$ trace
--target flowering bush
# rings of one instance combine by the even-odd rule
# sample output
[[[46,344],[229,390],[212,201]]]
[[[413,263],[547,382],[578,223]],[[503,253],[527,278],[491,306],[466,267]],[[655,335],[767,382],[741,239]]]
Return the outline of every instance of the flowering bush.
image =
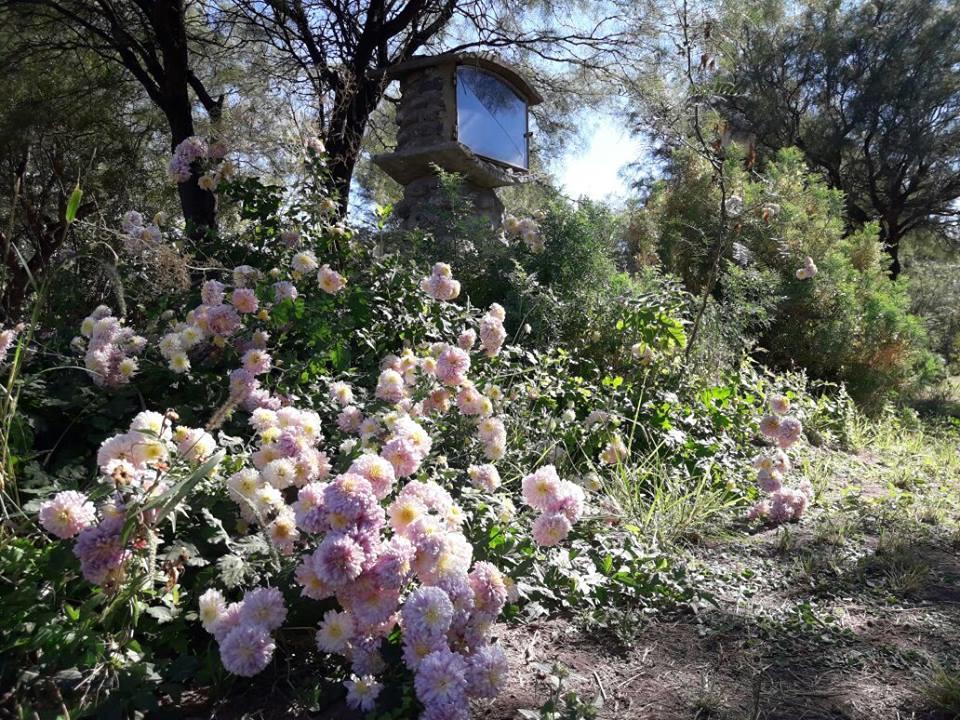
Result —
[[[461,330],[455,344],[429,342],[384,358],[373,391],[331,380],[328,395],[338,410],[336,429],[358,439],[342,441],[335,456],[342,471],[333,477],[330,457],[319,448],[325,425],[319,414],[266,391],[257,378],[269,375],[273,361],[266,347],[268,333],[242,321],[257,308],[238,300],[255,273],[240,267],[232,275],[237,286],[228,301],[224,284],[210,279],[203,284],[200,304],[158,341],[157,348],[175,374],[190,371],[189,353],[232,343],[242,366],[230,372],[229,400],[213,414],[209,427],[219,427],[236,405],[245,406],[255,438],[246,467],[235,467],[243,455],[224,461],[213,436],[205,430],[174,425],[175,413],[140,412],[125,432],[104,440],[97,457],[102,483],[110,489],[97,511],[84,494],[66,490],[40,506],[40,522],[59,538],[76,538],[75,551],[86,579],[112,592],[125,576],[152,576],[157,555],[158,523],[185,500],[191,487],[204,478],[222,488],[236,504],[240,528],[263,533],[276,555],[298,557],[295,574],[302,596],[315,600],[335,599],[341,610],[327,610],[317,632],[318,649],[346,657],[356,677],[348,684],[350,702],[361,708],[373,705],[379,684],[372,678],[385,669],[380,648],[400,622],[404,662],[415,675],[414,685],[426,717],[466,717],[466,697],[494,697],[506,679],[506,658],[488,636],[508,597],[507,581],[492,563],[473,560],[473,546],[460,530],[466,514],[446,489],[423,473],[435,441],[427,429],[452,411],[474,426],[476,440],[488,462],[502,459],[506,452],[506,424],[494,414],[503,394],[483,394],[469,377],[475,329]],[[287,611],[280,591],[265,585],[228,604],[220,590],[208,589],[199,598],[198,613],[205,629],[216,637],[225,669],[248,677],[265,669],[277,647],[271,634],[281,629]],[[560,479],[554,466],[547,464],[523,480],[524,501],[541,513],[533,525],[533,539],[545,548],[561,542],[584,512],[583,489]],[[94,352],[121,353],[132,333],[101,307],[85,322]],[[494,362],[505,340],[503,309],[494,305],[478,320],[481,360]],[[483,491],[496,491],[501,482],[495,465],[471,465],[467,473]],[[450,268],[438,263],[423,290],[440,301],[451,299],[451,292],[437,290],[437,283],[452,284]],[[301,250],[291,261],[295,273],[311,270]],[[121,384],[114,372],[93,374],[100,384]],[[224,482],[216,471],[222,462],[236,469]],[[273,295],[274,304],[293,300],[287,292]],[[174,479],[187,472],[187,479],[173,486]]]
[[[217,687],[229,676],[255,677],[307,666],[311,677],[338,682],[349,705],[364,710],[407,704],[426,718],[467,717],[470,698],[492,698],[503,685],[509,668],[496,640],[497,619],[587,608],[596,623],[618,605],[633,612],[693,598],[682,571],[637,533],[628,508],[603,494],[607,473],[654,455],[667,458],[682,472],[725,488],[735,471],[755,404],[736,382],[708,390],[683,377],[681,352],[686,340],[681,299],[674,293],[631,294],[607,305],[603,333],[581,331],[568,349],[533,343],[539,335],[493,298],[476,308],[460,266],[431,261],[431,269],[392,255],[382,256],[352,230],[329,221],[330,204],[310,172],[323,170],[322,152],[308,153],[306,186],[289,195],[247,177],[220,177],[215,190],[222,203],[235,202],[242,225],[235,237],[211,239],[211,252],[185,293],[102,305],[84,320],[71,351],[85,358],[86,378],[62,388],[36,383],[51,414],[86,413],[90,432],[69,434],[68,462],[54,458],[55,477],[32,465],[29,511],[58,543],[18,544],[15,551],[34,558],[34,583],[54,583],[71,602],[47,618],[62,652],[115,699],[127,685],[178,677]],[[143,239],[131,276],[139,277],[151,252],[181,252],[164,224],[128,215],[126,233]],[[82,633],[64,626],[78,604]],[[545,234],[538,261],[551,261],[551,238]],[[137,641],[136,658],[117,650],[132,637]],[[147,665],[158,670],[149,678],[129,679]],[[95,454],[98,479],[86,483]],[[25,600],[20,619],[38,612]]]
[[[207,413],[206,429],[179,425],[177,412],[140,412],[123,432],[104,439],[97,454],[100,484],[89,494],[65,489],[39,505],[39,521],[50,534],[71,541],[84,577],[107,597],[154,595],[162,582],[163,617],[179,609],[179,588],[192,587],[198,620],[216,641],[223,668],[245,678],[263,672],[282,643],[289,603],[317,602],[317,649],[348,662],[347,701],[362,710],[374,707],[382,684],[375,678],[390,669],[382,652],[397,639],[424,717],[467,717],[467,697],[494,697],[507,679],[506,658],[491,638],[491,627],[516,589],[490,561],[479,559],[462,526],[475,510],[494,505],[512,509],[496,464],[508,456],[507,406],[512,400],[491,379],[521,354],[506,350],[505,310],[495,303],[482,313],[449,304],[460,292],[449,266],[439,262],[419,285],[421,307],[394,333],[405,340],[402,351],[341,380],[319,372],[314,361],[299,351],[317,340],[297,322],[314,302],[323,304],[348,321],[356,300],[336,252],[321,266],[323,248],[305,249],[303,224],[299,232],[281,231],[283,270],[243,265],[200,284],[199,301],[179,321],[173,312],[153,334],[139,335],[102,305],[84,321],[73,348],[86,354],[87,371],[96,385],[119,391],[147,375],[185,378],[190,383],[227,374],[226,393]],[[533,474],[545,480],[528,500],[539,513],[531,538],[545,548],[560,542],[584,513],[585,492],[546,464]],[[206,554],[220,568],[220,587],[190,578],[181,560],[171,566],[167,558],[184,546],[198,516],[237,528],[223,536],[227,553]],[[463,459],[467,491],[450,481],[456,476],[442,450]],[[135,218],[128,216],[128,232],[160,241]],[[394,273],[409,294],[417,286],[411,274]],[[290,574],[303,600],[291,601]],[[466,463],[471,447],[483,460]],[[229,498],[235,509],[226,512],[220,498]],[[275,338],[295,347],[287,354]],[[392,306],[378,307],[391,320]],[[266,542],[243,545],[248,536]],[[226,434],[247,425],[240,437]]]

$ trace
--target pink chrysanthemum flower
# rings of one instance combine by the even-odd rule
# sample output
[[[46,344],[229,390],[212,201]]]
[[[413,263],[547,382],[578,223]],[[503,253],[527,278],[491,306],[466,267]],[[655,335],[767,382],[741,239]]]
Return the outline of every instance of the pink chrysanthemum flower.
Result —
[[[478,650],[467,659],[468,665],[466,674],[467,682],[467,691],[472,697],[494,698],[502,691],[506,684],[509,672],[509,664],[505,654],[499,646],[489,645]]]
[[[433,652],[444,649],[448,649],[446,638],[440,637],[435,637],[413,638],[406,635],[403,639],[403,660],[405,665],[412,670],[417,670],[424,659]]]
[[[769,513],[770,505],[768,500],[763,500],[754,504],[746,513],[746,519],[750,521],[759,519],[763,519],[767,517]]]
[[[242,362],[243,368],[255,375],[261,375],[270,371],[272,364],[272,358],[265,350],[254,348],[245,352],[242,358]]]
[[[778,437],[780,429],[781,419],[775,415],[770,414],[762,417],[759,426],[761,433],[766,436],[774,439]]]
[[[804,494],[791,488],[784,487],[771,495],[769,499],[769,510],[768,517],[770,522],[776,525],[798,519],[802,516],[807,504],[807,499]]]
[[[349,707],[363,711],[371,711],[375,706],[376,700],[382,689],[382,685],[372,676],[366,676],[358,677],[354,676],[351,680],[344,681],[344,685],[347,689],[346,703]]]
[[[295,574],[296,581],[302,588],[301,592],[303,596],[318,600],[325,599],[333,595],[333,590],[319,577],[314,567],[312,556],[305,556],[297,567]]]
[[[433,412],[444,413],[450,408],[450,392],[442,388],[438,388],[431,391],[428,396],[424,399],[422,407],[424,414],[428,414]]]
[[[338,587],[350,582],[359,576],[362,570],[365,557],[362,547],[354,540],[346,535],[331,533],[326,536],[315,552],[314,566],[318,574],[323,581],[334,587]]]
[[[768,471],[774,469],[775,462],[773,457],[766,454],[756,456],[752,463],[753,467],[758,470],[766,470]]]
[[[504,442],[491,442],[487,443],[484,443],[483,448],[484,457],[491,462],[495,462],[503,458],[506,452],[506,446]]]
[[[252,500],[257,491],[263,483],[258,472],[252,468],[245,468],[236,472],[227,479],[227,489],[235,502],[241,505]]]
[[[460,702],[449,702],[437,703],[426,706],[420,716],[419,720],[470,720],[470,714],[469,705],[465,700]]]
[[[305,250],[295,254],[291,261],[291,266],[296,273],[305,274],[315,271],[319,266],[316,256],[311,250]]]
[[[218,643],[222,643],[226,636],[234,629],[244,624],[242,620],[243,602],[236,602],[228,605],[219,617],[212,627],[212,633]]]
[[[404,633],[419,639],[445,637],[453,617],[454,609],[450,599],[444,591],[436,587],[420,587],[413,591],[407,599],[401,611]]]
[[[802,424],[796,417],[789,416],[783,418],[780,423],[778,433],[776,438],[779,446],[784,449],[788,448],[794,444],[802,435]]]
[[[439,705],[444,703],[465,704],[467,683],[466,678],[466,662],[460,655],[453,653],[448,649],[440,649],[429,654],[421,661],[417,670],[414,684],[417,697],[425,706]]]
[[[295,300],[298,296],[298,291],[294,284],[288,281],[281,281],[274,284],[274,296],[275,302],[280,303],[286,300]]]
[[[204,628],[207,632],[212,633],[226,610],[227,605],[221,592],[215,589],[209,589],[199,597],[198,602],[199,617]]]
[[[394,438],[385,444],[380,455],[391,463],[397,477],[406,477],[412,475],[419,469],[423,456],[407,438]]]
[[[778,415],[784,415],[790,410],[790,401],[788,397],[777,394],[779,395],[774,395],[769,398],[768,403],[771,413]]]
[[[282,594],[277,588],[267,587],[262,587],[247,592],[244,597],[241,615],[241,620],[243,624],[260,626],[269,631],[275,630],[281,626],[286,617],[287,613]]]
[[[280,490],[293,486],[296,475],[296,467],[293,461],[288,458],[278,458],[267,463],[261,470],[261,474],[264,480],[272,486]]]
[[[234,334],[241,326],[241,320],[239,315],[232,305],[221,305],[216,307],[210,308],[207,312],[207,325],[210,333],[224,337],[228,337]]]
[[[207,280],[201,287],[201,300],[203,304],[211,307],[221,305],[224,300],[224,294],[225,286],[221,283],[215,280]]]
[[[781,489],[782,483],[782,476],[780,472],[771,468],[770,470],[762,469],[757,472],[757,482],[759,487],[764,491],[769,493],[773,493]]]
[[[380,399],[390,403],[396,403],[401,401],[406,395],[406,390],[404,378],[399,372],[391,368],[386,368],[380,374],[375,392],[375,396]]]
[[[788,454],[782,449],[777,449],[772,457],[773,469],[775,469],[782,473],[786,473],[789,472],[792,466]]]
[[[503,444],[506,440],[506,432],[505,425],[502,419],[495,417],[488,417],[481,420],[477,426],[477,435],[481,442],[485,444]]]
[[[573,482],[562,480],[555,499],[548,503],[547,511],[553,513],[562,513],[572,524],[578,522],[584,512],[585,494],[582,488]]]
[[[380,636],[390,631],[376,630],[373,636],[363,638],[352,645],[348,653],[348,658],[351,664],[351,670],[355,675],[364,676],[372,676],[383,672],[386,668],[386,664],[380,652]]]
[[[532,534],[535,542],[540,546],[547,547],[556,545],[566,538],[571,529],[571,525],[567,517],[560,513],[544,513],[535,520],[532,529]]]
[[[231,630],[220,644],[220,654],[224,667],[228,672],[243,677],[252,677],[266,668],[272,658],[275,648],[275,644],[266,629],[260,626],[250,625],[242,625]]]
[[[383,499],[389,495],[396,481],[396,477],[393,465],[383,457],[370,453],[365,453],[355,460],[351,465],[348,472],[357,474],[367,479],[377,499]]]
[[[401,416],[394,423],[392,428],[393,432],[392,438],[402,438],[408,441],[421,456],[427,456],[432,448],[432,439],[423,427],[409,416]]]
[[[441,516],[447,515],[453,505],[453,500],[450,494],[442,487],[434,481],[423,482],[415,480],[407,483],[401,492],[399,497],[415,497],[421,500],[427,508]]]
[[[494,617],[498,616],[507,601],[507,589],[502,573],[491,563],[484,561],[475,563],[468,577],[469,585],[473,593],[474,603],[477,610]]]
[[[458,409],[465,415],[469,416],[482,415],[487,415],[493,410],[491,401],[476,389],[472,384],[467,382],[463,384],[457,394],[456,401]]]
[[[184,458],[193,462],[201,463],[211,456],[217,448],[216,440],[204,429],[179,427],[174,434],[174,439],[177,444],[177,452]]]
[[[337,421],[338,428],[345,433],[354,433],[358,431],[364,419],[363,412],[357,406],[347,406],[338,414]]]
[[[448,386],[460,386],[466,379],[466,374],[470,368],[470,359],[468,354],[460,348],[448,345],[440,354],[437,360],[436,376],[439,381]]]
[[[472,465],[468,467],[467,472],[472,485],[477,488],[492,492],[500,486],[501,480],[498,470],[494,465],[488,464],[482,465]]]
[[[394,532],[403,537],[410,537],[411,526],[428,512],[427,507],[419,498],[409,496],[400,497],[391,504],[387,512],[390,521],[390,525]]]
[[[354,402],[354,394],[352,388],[348,383],[341,381],[335,381],[330,385],[329,392],[330,399],[336,402],[342,407],[350,405]]]
[[[123,564],[127,557],[127,553],[121,538],[122,515],[115,519],[105,518],[99,525],[87,527],[79,533],[73,548],[74,555],[79,559],[84,577],[89,582],[99,585],[108,580]]]
[[[503,326],[503,320],[489,313],[481,319],[480,326],[480,340],[485,352],[488,357],[495,357],[500,353],[502,345],[506,338],[506,332]]]
[[[458,347],[465,351],[470,351],[473,347],[477,338],[477,332],[471,328],[469,328],[462,331],[458,337],[457,342]]]
[[[44,529],[62,539],[72,538],[94,524],[96,517],[95,507],[84,494],[76,491],[63,491],[41,505],[39,513],[39,520]]]
[[[550,505],[558,500],[561,482],[554,465],[547,465],[524,477],[522,481],[522,496],[526,504],[536,509],[543,511],[549,510]]]
[[[231,297],[231,302],[235,309],[242,314],[252,314],[257,312],[259,308],[259,302],[254,290],[247,288],[237,288],[233,290]]]
[[[288,509],[284,509],[270,522],[265,531],[271,543],[283,554],[289,554],[293,552],[296,541],[300,538],[294,513]]]
[[[383,624],[389,622],[394,615],[400,602],[400,592],[399,585],[389,586],[381,582],[382,574],[376,572],[372,569],[363,573],[355,580],[338,591],[337,598],[341,605],[349,610],[353,616],[358,634],[370,634]]]
[[[347,281],[341,274],[334,270],[327,264],[320,268],[317,278],[320,288],[325,292],[329,294],[338,294],[346,285]]]
[[[455,299],[460,294],[460,282],[452,278],[452,271],[448,264],[439,262],[434,265],[430,276],[421,280],[420,286],[421,290],[436,300],[447,301]]]

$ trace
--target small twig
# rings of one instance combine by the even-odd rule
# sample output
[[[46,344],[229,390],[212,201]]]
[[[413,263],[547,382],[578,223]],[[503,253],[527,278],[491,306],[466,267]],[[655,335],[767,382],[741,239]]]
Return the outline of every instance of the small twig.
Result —
[[[604,687],[596,670],[592,672],[597,683],[602,697],[605,702],[608,699]]]
[[[762,681],[763,677],[762,673],[758,673],[755,678],[753,692],[754,708],[751,720],[758,720],[760,716],[761,703]]]

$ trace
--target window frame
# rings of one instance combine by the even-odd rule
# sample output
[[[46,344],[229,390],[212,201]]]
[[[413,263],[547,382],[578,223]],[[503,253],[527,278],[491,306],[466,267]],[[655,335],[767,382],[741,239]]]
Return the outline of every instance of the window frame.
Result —
[[[467,62],[461,62],[456,65],[453,73],[456,121],[456,140],[466,147],[478,157],[501,166],[529,172],[530,154],[530,129],[529,125],[530,115],[530,102],[514,83],[499,73],[481,66]],[[460,131],[459,72],[461,68],[466,68],[489,75],[510,89],[523,104],[524,108],[524,119],[523,148],[525,165],[517,165],[501,159],[493,158],[476,151],[460,138]]]

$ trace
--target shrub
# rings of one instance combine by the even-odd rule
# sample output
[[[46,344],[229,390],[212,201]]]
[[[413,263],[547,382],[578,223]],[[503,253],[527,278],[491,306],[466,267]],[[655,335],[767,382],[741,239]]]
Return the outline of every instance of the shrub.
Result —
[[[816,378],[845,382],[855,398],[876,409],[887,399],[933,381],[939,373],[939,359],[927,350],[925,329],[918,318],[910,314],[906,283],[890,281],[886,274],[875,224],[849,234],[844,230],[843,195],[806,170],[801,153],[795,149],[782,150],[759,177],[745,172],[734,147],[725,167],[730,225],[722,272],[713,294],[716,307],[707,318],[721,338],[740,338],[744,350],[766,349],[765,361],[778,368],[804,367]],[[676,177],[656,188],[644,211],[656,220],[637,227],[656,227],[656,240],[664,266],[681,276],[690,290],[699,294],[705,285],[711,265],[710,249],[721,231],[719,215],[720,193],[704,163],[693,154],[678,154]]]

